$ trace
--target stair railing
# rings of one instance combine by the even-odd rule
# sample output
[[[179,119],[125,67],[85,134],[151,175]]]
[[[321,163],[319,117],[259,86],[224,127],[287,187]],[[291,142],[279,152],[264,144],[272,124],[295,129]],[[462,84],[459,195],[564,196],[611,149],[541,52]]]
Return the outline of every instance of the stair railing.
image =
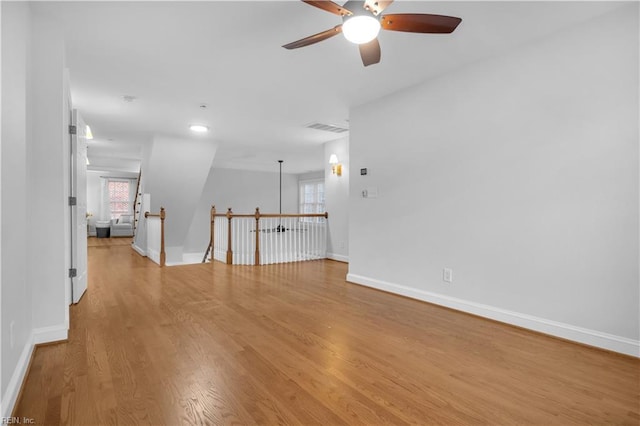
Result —
[[[205,262],[210,251],[212,260],[216,260],[229,264],[262,265],[267,264],[293,262],[326,258],[326,246],[328,213],[308,214],[263,214],[258,207],[253,214],[235,214],[230,207],[226,213],[218,213],[212,205],[210,220],[210,242],[203,260]]]
[[[135,243],[135,239],[139,218],[140,214],[141,196],[140,190],[141,184],[141,171],[140,169],[138,176],[137,182],[136,193],[134,200],[133,213],[134,213],[133,232],[133,237],[132,244]]]
[[[210,221],[210,240],[202,260],[202,263],[206,263],[207,260],[210,252],[212,252],[214,238],[215,220],[215,212],[216,214],[215,206],[212,206],[211,210]]]

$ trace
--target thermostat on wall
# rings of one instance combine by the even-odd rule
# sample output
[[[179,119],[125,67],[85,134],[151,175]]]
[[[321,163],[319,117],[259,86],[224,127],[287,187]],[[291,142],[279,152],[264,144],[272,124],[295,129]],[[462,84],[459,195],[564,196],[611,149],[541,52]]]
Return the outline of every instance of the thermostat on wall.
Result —
[[[363,175],[367,175],[367,168],[361,168],[360,170],[360,174]]]

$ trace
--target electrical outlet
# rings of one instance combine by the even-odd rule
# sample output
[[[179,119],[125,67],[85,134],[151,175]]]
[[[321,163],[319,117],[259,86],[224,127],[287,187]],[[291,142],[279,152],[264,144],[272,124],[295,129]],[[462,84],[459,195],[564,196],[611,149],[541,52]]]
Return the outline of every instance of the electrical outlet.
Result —
[[[443,271],[443,281],[447,282],[448,283],[452,283],[453,279],[453,274],[452,269],[448,268],[444,268]]]
[[[10,346],[13,350],[14,344],[14,329],[15,321],[12,320],[10,324]]]

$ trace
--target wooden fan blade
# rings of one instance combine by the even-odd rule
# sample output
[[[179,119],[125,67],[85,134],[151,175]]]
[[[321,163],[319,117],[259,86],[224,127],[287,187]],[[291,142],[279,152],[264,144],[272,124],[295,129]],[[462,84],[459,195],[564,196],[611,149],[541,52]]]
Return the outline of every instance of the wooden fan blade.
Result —
[[[367,43],[361,44],[360,43],[359,48],[362,60],[365,67],[374,64],[379,63],[381,58],[381,52],[380,45],[377,38]]]
[[[342,25],[339,25],[333,28],[311,36],[296,41],[282,46],[287,49],[293,49],[302,47],[314,44],[332,37],[342,32]]]
[[[367,10],[371,11],[376,16],[389,6],[393,1],[394,0],[366,0],[365,3],[364,8]]]
[[[321,9],[340,16],[349,16],[354,14],[351,11],[333,2],[328,0],[302,0],[303,2]]]
[[[453,32],[462,20],[461,18],[447,16],[427,14],[391,14],[382,16],[381,21],[381,27],[386,30],[420,33],[449,33]]]

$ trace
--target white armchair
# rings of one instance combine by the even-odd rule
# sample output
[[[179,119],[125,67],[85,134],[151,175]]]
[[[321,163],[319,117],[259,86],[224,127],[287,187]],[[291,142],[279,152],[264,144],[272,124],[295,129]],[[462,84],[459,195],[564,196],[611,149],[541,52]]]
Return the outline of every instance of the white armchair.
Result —
[[[133,215],[121,215],[119,219],[112,219],[110,228],[110,237],[129,237],[133,236]]]

